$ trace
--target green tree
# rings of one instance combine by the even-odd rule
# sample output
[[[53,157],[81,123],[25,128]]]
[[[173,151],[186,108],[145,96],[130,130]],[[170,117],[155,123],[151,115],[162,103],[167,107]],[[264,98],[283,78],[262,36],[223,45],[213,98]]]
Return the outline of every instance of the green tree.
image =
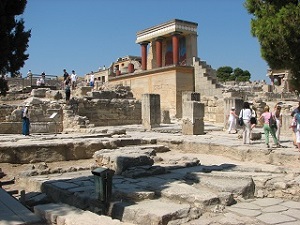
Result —
[[[233,69],[232,67],[228,66],[218,67],[216,74],[219,80],[219,81],[223,82],[228,81],[249,81],[251,77],[251,75],[249,71],[245,70],[245,71],[240,68],[237,68]]]
[[[231,76],[233,72],[233,71],[232,67],[228,66],[222,66],[224,67],[219,67],[216,72],[217,78],[220,79],[218,80],[222,82],[229,81]]]
[[[19,71],[19,69],[23,67],[26,60],[28,59],[29,55],[25,53],[28,47],[29,38],[31,37],[31,30],[25,31],[24,20],[14,18],[24,13],[23,12],[27,3],[27,0],[0,0],[0,63],[0,73],[5,74],[9,72],[13,78],[15,73]]]
[[[235,68],[237,69],[234,69],[233,73],[236,81],[249,81],[251,77],[251,75],[249,71],[245,70],[245,71],[240,68]]]
[[[261,54],[268,64],[271,69],[288,69],[292,72],[295,83],[299,90],[300,78],[300,31],[299,27],[300,21],[300,0],[245,0],[244,6],[253,17],[251,21],[251,31],[253,36],[258,38],[261,48]]]

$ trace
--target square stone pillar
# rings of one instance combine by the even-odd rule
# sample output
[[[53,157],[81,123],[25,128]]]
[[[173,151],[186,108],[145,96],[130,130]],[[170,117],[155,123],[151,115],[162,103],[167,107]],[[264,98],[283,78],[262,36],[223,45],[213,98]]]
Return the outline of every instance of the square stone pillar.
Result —
[[[182,102],[189,101],[200,101],[200,93],[196,92],[185,91],[183,92],[182,93]]]
[[[226,125],[230,111],[232,107],[236,107],[235,108],[236,113],[238,116],[240,111],[243,107],[244,100],[239,98],[225,98],[224,101],[224,126]]]
[[[203,122],[204,114],[204,104],[196,101],[184,101],[183,104],[182,131],[183,135],[203,135],[204,133],[204,120]]]
[[[155,127],[159,127],[161,122],[161,118],[160,99],[160,95],[158,94],[143,94],[142,97],[142,123],[144,127],[148,130]]]

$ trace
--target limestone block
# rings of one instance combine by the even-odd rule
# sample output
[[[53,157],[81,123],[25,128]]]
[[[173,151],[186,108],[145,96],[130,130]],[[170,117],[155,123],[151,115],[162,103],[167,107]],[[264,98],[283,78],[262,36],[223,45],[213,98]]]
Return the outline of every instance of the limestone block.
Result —
[[[166,124],[170,124],[171,122],[170,118],[170,114],[168,110],[163,110],[162,113],[162,120],[161,118],[162,123]]]
[[[154,127],[159,127],[161,122],[161,118],[160,101],[160,95],[156,94],[143,94],[142,97],[142,122],[143,126],[147,129],[150,129]]]
[[[93,87],[87,86],[83,86],[81,87],[77,87],[74,94],[79,97],[83,97],[87,95],[88,92],[91,92],[92,88]]]
[[[46,97],[46,91],[50,89],[44,88],[39,88],[37,89],[33,89],[31,92],[31,96],[35,97],[39,97],[43,98]]]
[[[124,148],[114,149],[103,149],[98,151],[94,153],[93,158],[95,159],[97,166],[104,166],[110,169],[114,170],[116,175],[123,174],[121,173],[131,167],[141,166],[148,165],[153,165],[154,161],[151,156],[155,156],[155,152],[154,148],[142,149],[138,147],[122,147]]]
[[[1,123],[0,124],[0,133],[3,134],[21,134],[22,132],[22,122],[3,122]]]
[[[199,102],[193,101],[186,101],[184,102],[183,103],[183,113],[182,118],[186,119],[190,119],[192,122],[198,119],[202,119],[204,116],[204,108],[205,110],[204,104]]]
[[[195,119],[193,123],[190,119],[183,119],[182,124],[182,134],[185,135],[201,135],[205,134],[204,131],[204,123],[203,119]]]
[[[95,99],[113,99],[117,97],[117,94],[115,92],[111,91],[93,91],[92,94],[92,98]]]
[[[63,99],[63,91],[61,90],[47,90],[46,93],[46,98],[51,99],[58,100]]]

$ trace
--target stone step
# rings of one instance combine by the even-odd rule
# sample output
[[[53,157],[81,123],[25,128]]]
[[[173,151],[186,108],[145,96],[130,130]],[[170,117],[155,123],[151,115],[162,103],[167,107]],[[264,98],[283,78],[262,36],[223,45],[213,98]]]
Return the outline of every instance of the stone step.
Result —
[[[252,198],[254,197],[255,189],[255,185],[253,179],[249,174],[248,176],[240,174],[234,174],[226,172],[216,172],[216,171],[209,174],[203,174],[202,172],[198,172],[187,174],[186,179],[194,182],[194,188],[205,187],[215,191],[222,192],[228,192],[245,199]]]
[[[149,200],[133,203],[132,204],[123,202],[117,203],[113,206],[111,214],[112,218],[120,219],[124,222],[127,222],[135,224],[148,225],[166,225],[170,222],[178,224],[199,218],[202,213],[198,208],[190,206],[189,204],[177,203],[164,199],[157,200]]]
[[[24,140],[22,139],[12,145],[8,142],[4,142],[0,147],[1,162],[12,163],[20,163],[43,162],[47,161],[48,162],[62,161],[83,159],[87,159],[92,158],[93,154],[98,150],[106,148],[110,149],[132,145],[139,145],[154,144],[156,141],[153,139],[129,138],[128,137],[120,138],[110,138],[108,133],[101,136],[104,138],[87,137],[75,138],[71,137],[63,139],[54,139],[48,138],[32,141],[28,144],[30,137],[28,137],[29,140]],[[160,145],[156,149],[162,149]]]
[[[48,225],[133,225],[130,223],[125,223],[120,221],[116,219],[112,219],[111,217],[102,215],[98,215],[94,213],[88,211],[84,211],[74,207],[64,204],[57,204],[52,203],[48,204],[38,205],[34,207],[34,213],[40,217],[45,219]]]

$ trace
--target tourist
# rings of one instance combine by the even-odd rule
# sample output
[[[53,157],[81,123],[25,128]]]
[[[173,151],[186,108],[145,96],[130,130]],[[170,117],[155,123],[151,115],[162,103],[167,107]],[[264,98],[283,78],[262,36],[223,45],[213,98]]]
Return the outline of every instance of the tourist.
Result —
[[[45,75],[46,77],[45,72],[42,72],[41,76],[39,80],[40,84],[40,86],[45,86]]]
[[[257,123],[257,118],[256,107],[254,106],[253,105],[251,111],[252,109],[252,114],[250,120],[251,127],[251,131],[256,127]]]
[[[67,69],[63,69],[63,80],[64,78],[63,83],[63,87],[62,87],[64,90],[66,81],[69,77],[69,75],[67,71],[65,70]]]
[[[244,102],[243,107],[244,108],[240,111],[239,118],[242,118],[243,120],[243,144],[250,144],[250,137],[251,127],[250,120],[252,115],[252,111],[248,102]]]
[[[28,107],[31,105],[28,103],[26,103],[24,108],[22,110],[22,122],[23,120],[22,129],[22,134],[26,136],[30,135],[29,131],[30,125],[29,115],[29,111]]]
[[[269,142],[269,135],[270,133],[273,138],[273,142],[274,140],[275,147],[280,147],[278,143],[278,141],[275,134],[275,130],[273,126],[270,125],[270,120],[272,117],[275,121],[275,115],[268,111],[270,110],[268,105],[267,104],[264,108],[264,113],[260,116],[259,121],[261,121],[265,124],[263,126],[265,137],[265,143],[268,149],[270,147]]]
[[[68,77],[65,82],[65,89],[66,99],[66,103],[68,103],[70,99],[71,91],[70,83],[71,83],[70,79]]]
[[[32,73],[30,69],[27,73],[27,79],[31,79],[32,77]]]
[[[68,71],[67,73],[66,69],[63,70],[64,73],[63,76],[65,82],[66,80],[69,76]]]
[[[41,86],[41,82],[40,79],[37,79],[36,81],[36,85],[39,86]]]
[[[94,87],[94,82],[95,76],[94,78],[94,73],[92,72],[90,76],[90,85],[93,89]]]
[[[276,137],[278,141],[279,146],[280,144],[280,133],[282,125],[282,119],[281,106],[277,104],[275,106],[275,111],[274,113],[276,121],[277,128],[276,131]]]
[[[75,89],[77,85],[77,76],[74,70],[72,70],[71,79],[72,86],[72,90],[76,90]]]
[[[295,132],[296,140],[296,144],[298,148],[298,151],[300,151],[300,111],[297,111],[294,116],[294,118],[296,122],[296,127],[294,131]]]
[[[295,121],[295,114],[299,112],[300,112],[300,100],[298,103],[298,107],[293,110],[291,114],[292,118],[292,122],[290,127],[292,128],[293,134],[293,143],[295,147],[298,147],[296,140],[296,128],[297,124],[296,122],[298,121]]]
[[[237,133],[236,124],[236,118],[238,118],[238,116],[236,114],[235,107],[232,107],[230,111],[228,120],[229,126],[228,131],[229,135],[233,129],[235,132],[236,133]]]
[[[45,86],[46,75],[45,72],[42,72],[40,80],[41,82],[41,86]]]

